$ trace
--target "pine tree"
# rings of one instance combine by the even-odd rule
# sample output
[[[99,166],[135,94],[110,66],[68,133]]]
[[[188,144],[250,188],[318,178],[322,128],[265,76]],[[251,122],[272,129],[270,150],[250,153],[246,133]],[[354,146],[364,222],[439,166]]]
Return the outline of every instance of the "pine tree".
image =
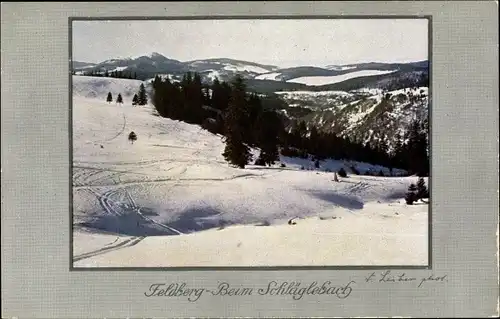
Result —
[[[418,180],[416,187],[417,187],[416,198],[415,200],[424,199],[428,199],[429,197],[429,193],[427,188],[425,184],[425,181],[423,177],[420,177]]]
[[[307,126],[305,122],[306,121],[300,121],[298,127],[298,135],[299,139],[297,147],[303,150],[306,150],[307,148],[307,140],[306,142],[307,137],[308,129],[307,131]]]
[[[413,183],[409,186],[408,191],[405,196],[406,203],[409,205],[410,205],[414,204],[412,203],[417,200],[417,194],[416,196],[417,188]]]
[[[320,139],[318,131],[316,127],[312,126],[310,130],[310,132],[308,140],[308,149],[309,153],[315,155],[313,156],[319,157],[320,149],[319,141]]]
[[[109,74],[107,69],[106,68],[104,75],[105,77],[109,77]]]
[[[129,133],[128,140],[131,141],[132,145],[133,143],[133,142],[137,140],[137,136],[135,132],[133,132],[133,131]]]
[[[201,77],[198,73],[194,73],[193,77],[188,89],[189,95],[188,110],[189,108],[189,118],[193,123],[197,124],[201,124],[206,116],[205,110],[202,108],[204,103],[204,99],[203,88]]]
[[[137,103],[139,105],[146,105],[148,102],[145,87],[143,83],[141,83],[138,94],[138,98]]]
[[[245,125],[244,121],[248,113],[247,109],[245,91],[245,85],[241,76],[237,75],[232,84],[232,92],[227,110],[224,115],[225,131],[225,135],[224,140],[226,144],[223,154],[226,161],[240,168],[244,168],[249,162],[252,157],[248,146],[244,144],[242,127]]]
[[[279,152],[278,148],[280,131],[282,130],[283,125],[276,112],[267,110],[261,112],[256,120],[255,131],[255,140],[257,145],[261,150],[259,157],[259,160],[265,165],[271,166],[277,161],[279,161]]]
[[[417,120],[414,120],[411,124],[408,134],[408,143],[406,148],[408,164],[407,163],[408,167],[413,174],[417,174],[420,176],[428,176],[429,170],[429,165],[428,146],[426,133],[423,126],[424,125]]]
[[[138,103],[138,95],[136,94],[134,94],[132,101],[132,105],[137,105]]]
[[[245,121],[244,132],[244,141],[251,146],[255,146],[258,144],[259,136],[259,131],[266,129],[269,125],[265,125],[262,121],[264,121],[261,116],[267,116],[267,120],[276,122],[274,117],[271,118],[270,114],[263,114],[263,108],[261,100],[257,94],[250,94],[248,101],[248,117]],[[271,138],[275,139],[274,135],[278,132],[269,132],[274,136]]]
[[[123,99],[121,95],[122,94],[118,94],[117,98],[116,103],[118,103],[122,104],[123,103]]]
[[[109,103],[110,103],[114,100],[113,99],[111,92],[109,92],[107,96],[106,102],[107,101]]]

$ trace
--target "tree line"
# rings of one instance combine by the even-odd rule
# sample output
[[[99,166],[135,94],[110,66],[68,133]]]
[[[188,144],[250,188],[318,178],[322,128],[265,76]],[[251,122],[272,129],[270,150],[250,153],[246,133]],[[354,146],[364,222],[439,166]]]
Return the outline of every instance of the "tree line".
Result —
[[[291,128],[288,134],[283,135],[282,145],[283,147],[281,153],[287,156],[294,156],[307,158],[309,154],[313,155],[315,160],[324,160],[328,158],[339,160],[350,160],[369,163],[384,166],[390,169],[395,168],[407,170],[410,175],[416,174],[428,177],[429,171],[428,134],[428,123],[427,118],[422,122],[415,118],[411,124],[409,130],[404,134],[400,136],[397,135],[392,137],[393,144],[390,150],[388,144],[382,141],[377,141],[365,144],[352,141],[347,137],[342,137],[330,132],[319,132],[315,126],[308,128],[304,121],[292,122]]]
[[[87,71],[82,73],[83,76],[102,77],[120,78],[125,79],[137,79],[137,75],[136,72],[118,71],[114,71],[108,72],[110,71],[106,70],[104,72],[92,69],[92,70]],[[73,71],[73,75],[76,75],[76,71]]]
[[[285,124],[285,119],[279,111],[263,105],[264,99],[255,93],[249,91],[242,77],[237,74],[231,82],[215,80],[210,84],[203,83],[199,74],[187,72],[180,82],[174,82],[167,78],[156,76],[152,84],[152,103],[160,116],[199,125],[215,134],[220,134],[226,144],[223,154],[224,158],[232,165],[243,168],[253,160],[249,149],[254,146],[262,151],[254,163],[258,165],[271,165],[279,160],[279,153],[285,156],[309,158],[316,162],[330,158],[359,161],[407,170],[412,174],[427,175],[429,163],[426,128],[424,123],[415,120],[409,131],[396,142],[396,147],[389,153],[385,142],[374,145],[358,143],[332,133],[318,131],[315,126],[308,127],[305,122],[293,122],[291,127]]]

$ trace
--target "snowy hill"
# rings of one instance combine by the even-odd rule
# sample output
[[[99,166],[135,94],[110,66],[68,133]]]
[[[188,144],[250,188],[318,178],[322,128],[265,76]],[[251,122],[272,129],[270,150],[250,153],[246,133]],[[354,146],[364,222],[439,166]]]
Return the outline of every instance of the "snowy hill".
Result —
[[[377,70],[365,70],[361,71],[357,71],[346,73],[340,75],[326,76],[307,76],[295,78],[288,81],[294,83],[300,83],[313,86],[319,86],[328,84],[332,84],[342,82],[354,78],[377,75],[386,74],[396,72],[396,70],[383,71]]]
[[[423,121],[428,118],[429,96],[428,87],[411,87],[402,89],[389,91],[378,89],[363,89],[347,91],[321,91],[317,92],[303,91],[275,92],[288,103],[289,108],[282,111],[292,118],[303,121],[310,125],[317,127],[320,131],[333,132],[343,136],[347,136],[354,141],[369,143],[375,141],[383,141],[390,147],[395,141],[394,136],[403,134],[408,128],[411,121],[416,118]],[[292,114],[299,114],[299,116],[290,116]]]
[[[138,92],[140,86],[143,81],[138,80],[97,77],[81,76],[73,76],[73,97],[97,98],[102,97],[104,101],[109,91],[114,96],[120,94],[125,98],[130,98],[130,102],[134,94]]]
[[[158,74],[168,74],[171,78],[179,80],[187,71],[199,73],[204,81],[210,82],[217,78],[226,81],[230,80],[238,73],[248,80],[249,88],[264,93],[279,91],[300,90],[318,91],[356,89],[367,87],[385,88],[390,82],[401,83],[404,77],[408,78],[410,73],[417,78],[419,73],[428,74],[428,61],[423,61],[411,63],[364,63],[321,67],[303,66],[288,68],[282,68],[272,65],[266,65],[253,62],[224,58],[203,59],[184,62],[168,58],[156,52],[135,57],[117,58],[104,61],[95,65],[82,62],[74,62],[75,75],[90,71],[101,72],[122,71],[128,74],[135,74],[137,79],[144,80],[151,78]],[[418,79],[414,80],[406,79],[405,82],[410,82],[404,86],[389,88],[396,89],[412,86],[420,86]]]
[[[277,69],[277,66],[268,65],[264,65],[252,62],[224,58],[220,59],[208,59],[182,62],[174,59],[170,59],[156,52],[152,53],[135,57],[117,58],[104,61],[96,65],[86,64],[84,65],[80,62],[74,63],[74,71],[78,74],[92,70],[103,73],[106,71],[121,71],[135,73],[138,79],[144,80],[148,78],[152,78],[157,74],[168,74],[175,78],[179,78],[188,71],[200,73],[206,80],[212,80],[216,77],[222,80],[230,80],[237,72],[247,78],[253,78],[259,74],[268,72]]]
[[[138,89],[141,81],[73,76],[73,173],[74,267],[232,266],[377,265],[427,265],[427,204],[408,206],[402,200],[409,184],[417,182],[415,177],[379,177],[350,175],[350,163],[330,160],[322,162],[319,170],[311,170],[312,163],[306,160],[282,157],[280,161],[287,166],[263,167],[250,165],[243,169],[231,168],[221,156],[224,146],[220,137],[192,125],[156,116],[153,106],[134,107],[127,103],[121,105],[105,103],[106,95],[111,90],[129,96]],[[333,183],[333,174],[327,171],[345,167],[350,176]],[[358,168],[377,170],[382,169],[366,163],[355,163]],[[132,144],[126,139],[131,130],[137,134],[138,140]],[[292,218],[295,224],[287,224]]]

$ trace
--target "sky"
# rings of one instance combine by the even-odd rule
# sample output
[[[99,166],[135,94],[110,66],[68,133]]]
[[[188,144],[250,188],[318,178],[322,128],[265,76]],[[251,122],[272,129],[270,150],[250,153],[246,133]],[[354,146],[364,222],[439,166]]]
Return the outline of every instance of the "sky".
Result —
[[[73,21],[73,60],[95,63],[114,58],[134,57],[157,52],[169,58],[184,61],[212,58],[230,58],[283,67],[340,65],[367,62],[414,62],[428,59],[428,19],[325,19],[303,20],[253,20],[174,20],[124,21]]]

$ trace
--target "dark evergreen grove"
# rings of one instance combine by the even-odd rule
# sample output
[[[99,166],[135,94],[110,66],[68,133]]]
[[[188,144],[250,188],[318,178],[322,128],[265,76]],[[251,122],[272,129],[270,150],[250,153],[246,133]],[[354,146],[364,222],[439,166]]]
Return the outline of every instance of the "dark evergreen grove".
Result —
[[[427,186],[425,185],[425,181],[423,177],[420,177],[417,182],[415,186],[413,183],[409,186],[408,191],[405,195],[405,200],[408,205],[413,205],[413,203],[419,200],[428,199],[429,199],[429,192]]]
[[[394,136],[395,145],[389,152],[386,143],[378,143],[373,145],[357,143],[333,133],[319,131],[314,127],[308,127],[304,121],[287,122],[283,115],[264,97],[248,91],[243,78],[236,76],[230,83],[216,79],[211,84],[203,83],[199,74],[187,72],[180,82],[174,82],[168,78],[156,76],[152,84],[151,102],[160,116],[199,125],[213,133],[221,135],[226,144],[223,157],[230,163],[238,167],[244,167],[252,161],[248,147],[260,148],[260,153],[254,164],[259,165],[271,165],[279,160],[279,155],[294,157],[311,158],[316,166],[321,166],[321,161],[328,159],[360,161],[387,167],[407,170],[410,175],[429,176],[428,123],[414,120],[409,129],[404,136]]]
[[[93,69],[85,72],[84,71],[82,75],[86,76],[99,77],[109,77],[113,78],[132,79],[137,79],[137,75],[135,72],[127,71],[111,71],[111,72],[107,70],[102,71],[100,70]]]

